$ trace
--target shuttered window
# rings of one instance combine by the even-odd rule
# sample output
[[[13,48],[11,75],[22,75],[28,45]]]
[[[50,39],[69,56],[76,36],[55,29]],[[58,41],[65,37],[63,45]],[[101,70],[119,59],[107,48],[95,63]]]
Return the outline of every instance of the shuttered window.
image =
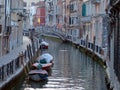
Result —
[[[86,5],[84,3],[82,6],[82,16],[86,16]]]

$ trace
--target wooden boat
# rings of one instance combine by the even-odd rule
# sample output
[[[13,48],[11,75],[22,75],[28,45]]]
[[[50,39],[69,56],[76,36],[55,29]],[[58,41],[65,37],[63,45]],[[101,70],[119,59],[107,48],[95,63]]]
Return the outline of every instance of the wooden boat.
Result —
[[[42,63],[34,63],[32,66],[33,69],[38,69],[47,70],[51,68],[52,67],[52,63],[40,64]]]
[[[52,67],[52,63],[48,63],[46,64],[42,64],[42,70],[47,70],[51,68]]]
[[[48,76],[48,72],[45,70],[31,70],[29,73],[29,79],[33,81],[37,82],[47,79]]]
[[[52,66],[53,68],[53,56],[48,53],[44,53],[46,54],[42,54],[37,60],[37,62],[32,65],[32,69],[38,69],[47,70],[51,68]]]

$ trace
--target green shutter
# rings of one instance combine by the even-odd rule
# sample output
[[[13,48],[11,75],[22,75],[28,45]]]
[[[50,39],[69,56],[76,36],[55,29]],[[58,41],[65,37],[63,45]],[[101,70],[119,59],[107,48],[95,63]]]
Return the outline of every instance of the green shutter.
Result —
[[[82,16],[86,16],[86,5],[84,3],[82,6]]]

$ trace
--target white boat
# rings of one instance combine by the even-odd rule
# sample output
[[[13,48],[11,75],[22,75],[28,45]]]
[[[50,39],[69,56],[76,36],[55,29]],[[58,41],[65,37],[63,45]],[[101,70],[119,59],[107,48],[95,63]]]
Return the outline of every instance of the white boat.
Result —
[[[40,48],[43,49],[48,49],[49,44],[47,42],[43,41],[40,43]]]
[[[49,44],[47,42],[43,41],[39,44],[48,46]]]
[[[42,54],[39,58],[38,56],[37,62],[32,65],[32,68],[35,69],[41,69],[46,70],[50,69],[53,65],[53,56],[48,53],[44,53],[46,54]]]
[[[46,53],[42,54],[38,59],[38,62],[41,62],[42,60],[46,60],[47,63],[52,63],[53,61],[53,56],[52,55],[48,53]]]

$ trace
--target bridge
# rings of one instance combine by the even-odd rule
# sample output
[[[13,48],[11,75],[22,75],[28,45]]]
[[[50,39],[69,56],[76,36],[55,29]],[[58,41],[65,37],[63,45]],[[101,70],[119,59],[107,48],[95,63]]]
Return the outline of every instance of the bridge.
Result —
[[[48,28],[44,27],[44,29],[42,26],[42,29],[40,28],[36,30],[35,31],[35,36],[43,36],[41,35],[46,36],[50,36],[59,38],[63,40],[64,41],[67,39],[66,34],[60,30],[53,28]]]

